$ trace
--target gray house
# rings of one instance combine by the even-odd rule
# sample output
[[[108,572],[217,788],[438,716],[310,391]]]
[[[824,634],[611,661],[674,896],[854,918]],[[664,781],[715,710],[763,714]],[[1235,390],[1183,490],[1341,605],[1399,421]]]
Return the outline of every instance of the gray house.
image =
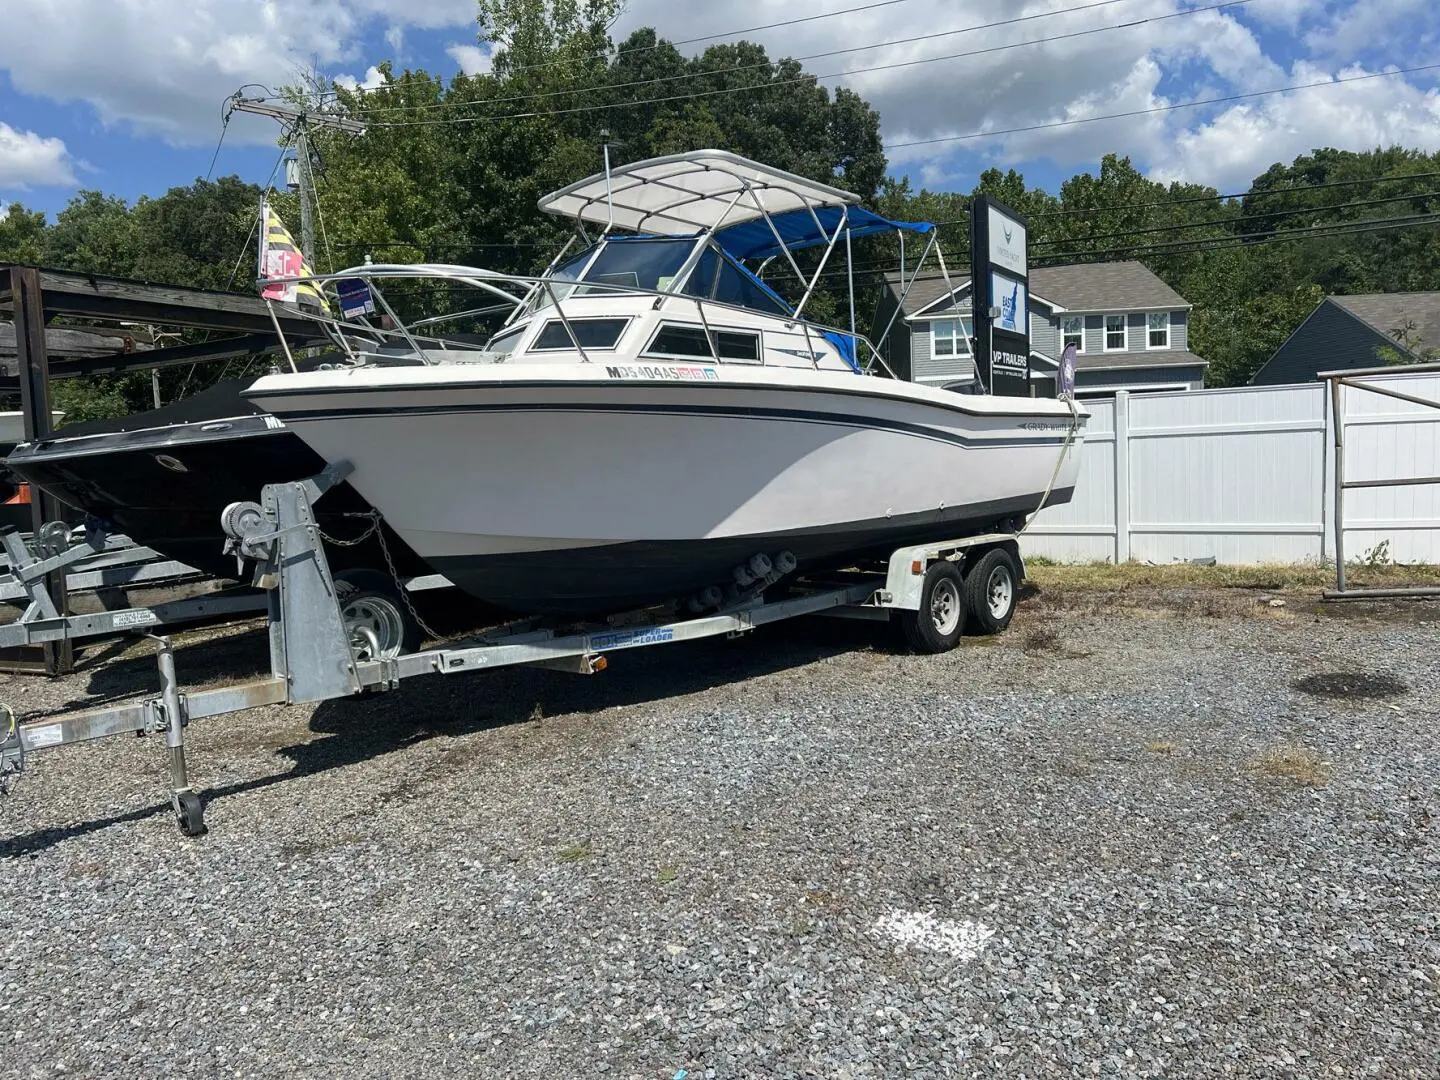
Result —
[[[1382,350],[1392,350],[1421,360],[1431,349],[1440,349],[1440,291],[1326,297],[1252,377],[1251,385],[1270,385],[1313,381],[1319,372],[1384,366],[1388,361]]]
[[[1064,346],[1072,342],[1077,345],[1077,396],[1100,396],[1122,389],[1138,391],[1202,389],[1207,362],[1187,350],[1190,304],[1138,261],[1035,268],[1030,273],[1030,328],[1033,374],[1051,380]],[[973,378],[974,369],[969,340],[971,326],[968,276],[951,275],[952,290],[939,274],[921,276],[912,286],[897,317],[903,285],[899,275],[888,275],[871,337],[876,341],[894,316],[895,322],[884,349],[888,363],[899,377],[936,385]]]

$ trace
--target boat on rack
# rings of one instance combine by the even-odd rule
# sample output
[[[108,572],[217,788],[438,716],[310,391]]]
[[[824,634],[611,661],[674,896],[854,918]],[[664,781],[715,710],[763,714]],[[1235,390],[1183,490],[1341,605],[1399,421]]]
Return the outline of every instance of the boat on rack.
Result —
[[[304,479],[322,470],[325,462],[296,435],[241,395],[253,379],[226,380],[168,406],[120,418],[72,423],[46,437],[13,448],[4,465],[17,479],[45,490],[62,503],[141,544],[213,577],[234,578],[239,572],[236,558],[227,554],[219,519],[231,502],[257,499],[265,484]],[[350,541],[372,530],[371,508],[347,485],[329,492],[316,510],[323,530],[338,540]],[[384,565],[374,533],[357,544],[332,544],[326,551],[337,570]],[[403,576],[429,572],[399,538],[386,533]]]
[[[915,275],[937,246],[932,225],[889,221],[859,207],[854,194],[719,151],[700,151],[636,163],[574,184],[541,200],[540,209],[604,231],[536,279],[453,266],[365,266],[316,281],[365,280],[378,296],[386,279],[437,278],[497,297],[518,297],[507,325],[480,349],[438,352],[415,341],[408,364],[387,363],[346,338],[372,328],[335,321],[329,327],[353,358],[349,367],[264,376],[246,394],[327,461],[350,463],[349,482],[422,559],[473,596],[519,613],[566,616],[611,613],[670,601],[697,611],[729,602],[766,566],[799,573],[846,565],[903,546],[1015,526],[1042,506],[1068,501],[1076,479],[1085,412],[1068,402],[959,394],[884,377],[872,343],[851,331],[811,323],[803,313],[834,254],[860,237],[898,231],[927,238]],[[789,263],[805,292],[792,307],[749,267],[772,259]],[[820,248],[813,273],[801,273],[795,252]]]

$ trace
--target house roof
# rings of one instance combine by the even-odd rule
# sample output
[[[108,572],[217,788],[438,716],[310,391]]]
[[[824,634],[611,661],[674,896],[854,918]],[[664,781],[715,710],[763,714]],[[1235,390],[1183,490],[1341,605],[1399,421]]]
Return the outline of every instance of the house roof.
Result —
[[[1058,305],[1069,312],[1135,311],[1161,309],[1190,308],[1190,304],[1141,263],[1136,260],[1033,268],[1028,275],[1032,298]],[[947,291],[942,275],[926,273],[914,283],[904,305],[906,316],[914,315],[944,297]],[[887,274],[887,285],[897,297],[902,288],[900,274]],[[957,290],[969,285],[968,274],[951,274],[951,281]]]
[[[1440,291],[1425,292],[1364,294],[1327,297],[1330,301],[1400,345],[1396,339],[1398,331],[1409,330],[1405,346],[1413,350],[1440,347]]]
[[[1081,353],[1076,356],[1076,370],[1134,369],[1208,366],[1208,362],[1190,351],[1157,349],[1123,352]]]

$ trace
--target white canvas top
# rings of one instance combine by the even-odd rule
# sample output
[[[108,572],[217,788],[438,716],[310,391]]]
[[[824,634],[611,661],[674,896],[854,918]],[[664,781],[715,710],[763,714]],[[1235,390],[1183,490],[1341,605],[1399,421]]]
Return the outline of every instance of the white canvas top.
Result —
[[[629,231],[665,235],[682,235],[758,219],[766,212],[772,216],[807,207],[838,206],[860,202],[855,194],[770,167],[725,151],[709,149],[651,159],[611,169],[614,226]],[[611,220],[605,175],[600,173],[541,198],[539,208],[548,213],[603,225]],[[749,188],[730,209],[737,193]]]

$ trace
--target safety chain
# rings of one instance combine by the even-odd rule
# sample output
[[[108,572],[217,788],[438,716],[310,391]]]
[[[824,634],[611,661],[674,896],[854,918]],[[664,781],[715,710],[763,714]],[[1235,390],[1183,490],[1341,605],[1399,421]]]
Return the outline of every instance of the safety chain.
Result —
[[[394,563],[380,523],[380,516],[376,511],[373,530],[379,541],[379,546],[389,572],[399,592],[400,597],[410,615],[430,639],[437,639],[442,636],[427,625],[412,602]]]
[[[354,539],[344,540],[328,535],[316,525],[317,532],[324,541],[338,547],[346,548],[357,546],[365,541],[378,532],[381,518],[378,512],[373,510],[364,514],[348,515],[351,516],[362,517],[370,519],[370,525],[363,533]]]

